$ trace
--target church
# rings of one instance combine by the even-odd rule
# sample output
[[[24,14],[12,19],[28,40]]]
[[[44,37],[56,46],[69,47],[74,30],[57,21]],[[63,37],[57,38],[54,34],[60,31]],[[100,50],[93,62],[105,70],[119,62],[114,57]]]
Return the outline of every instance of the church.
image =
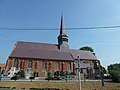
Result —
[[[73,72],[77,74],[78,64],[77,62],[78,58],[79,55],[80,59],[80,63],[81,73],[86,74],[84,75],[89,75],[89,73],[91,73],[95,75],[98,71],[97,69],[97,65],[100,65],[100,61],[97,58],[92,52],[88,51],[79,50],[71,49],[70,48],[68,44],[68,37],[65,32],[64,27],[63,15],[62,17],[61,15],[60,32],[57,38],[58,40],[58,44],[37,43],[35,42],[26,42],[20,41],[16,42],[12,51],[8,58],[7,62],[6,63],[5,71],[12,76],[19,71],[22,70],[25,72],[26,78],[27,76],[29,77],[35,73],[33,72],[38,72],[38,76],[43,77],[45,76],[47,72],[54,72],[59,71],[73,73]],[[50,37],[45,37],[48,38]]]

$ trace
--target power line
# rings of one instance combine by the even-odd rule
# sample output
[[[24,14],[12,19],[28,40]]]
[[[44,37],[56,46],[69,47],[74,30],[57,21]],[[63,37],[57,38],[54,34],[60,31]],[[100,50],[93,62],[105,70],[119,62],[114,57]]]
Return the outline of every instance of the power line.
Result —
[[[59,30],[59,28],[0,28],[0,30],[10,30],[14,31],[12,30],[23,31],[27,30],[30,31],[34,31],[32,30],[37,31],[44,31],[55,30]],[[84,30],[82,29],[86,30],[88,30],[92,29],[90,30],[95,29],[110,29],[114,28],[112,29],[116,28],[120,28],[120,26],[101,26],[97,27],[80,27],[76,28],[78,27],[73,28],[75,27],[71,28],[63,28],[66,30],[82,30],[80,29]]]
[[[60,30],[57,28],[53,28],[55,29],[50,28],[52,29],[48,28],[0,28],[2,30],[13,30],[11,31],[15,30],[22,31],[26,30],[31,31],[35,30],[35,31],[39,30],[37,31],[43,31],[47,30],[45,31],[52,30]]]
[[[75,30],[80,29],[103,29],[116,28],[120,28],[120,26],[103,26],[99,27],[87,27],[75,28],[67,28],[68,30],[77,29]]]

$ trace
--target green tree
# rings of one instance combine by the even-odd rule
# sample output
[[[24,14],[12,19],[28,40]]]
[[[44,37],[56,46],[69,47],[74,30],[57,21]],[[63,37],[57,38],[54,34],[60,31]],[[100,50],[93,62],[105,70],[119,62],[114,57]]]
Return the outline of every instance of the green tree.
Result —
[[[93,52],[95,51],[91,48],[93,47],[85,46],[83,47],[82,47],[78,50],[84,50]]]
[[[108,66],[108,73],[111,75],[114,82],[120,82],[120,63],[118,64],[112,64]]]
[[[100,68],[103,74],[106,74],[107,72],[105,68],[101,65],[100,64]]]

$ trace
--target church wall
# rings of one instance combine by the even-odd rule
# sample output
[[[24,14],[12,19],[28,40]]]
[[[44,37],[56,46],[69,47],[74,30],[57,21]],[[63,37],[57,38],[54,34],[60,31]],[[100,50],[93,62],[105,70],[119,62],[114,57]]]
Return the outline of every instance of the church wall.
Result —
[[[35,67],[35,63],[36,59],[22,59],[18,59],[18,68],[17,66],[16,70],[20,70],[23,69],[25,73],[28,69],[28,64],[29,60],[33,61],[32,62],[32,66],[30,70],[31,71],[31,75],[33,75],[34,71],[35,71],[39,72],[39,76],[46,76],[48,71],[52,72],[59,71],[64,71],[73,72],[74,69],[77,68],[74,62],[71,62],[70,67],[69,69],[68,67],[68,61],[64,61],[58,60],[54,61],[56,60],[43,60],[41,59],[37,60],[37,67]],[[12,66],[13,68],[14,64],[14,58],[10,58],[7,60],[6,67],[5,72],[6,70],[6,72],[10,70]],[[92,68],[93,73],[95,73],[95,69],[94,64],[95,60],[82,60],[82,62],[88,63],[92,66],[88,67],[88,68]],[[46,61],[46,67],[44,70],[42,67],[42,62],[45,61]],[[87,72],[87,67],[85,70],[85,67],[83,71],[86,75]],[[56,63],[59,62],[59,68],[56,68]]]
[[[6,63],[5,69],[8,71],[11,67],[12,65],[11,66],[12,62],[9,58]]]
[[[38,71],[40,76],[44,76],[43,73],[45,74],[46,73],[49,71],[51,72],[60,71],[67,71],[71,72],[74,70],[70,69],[72,70],[68,70],[67,65],[68,61],[64,61],[58,60],[54,61],[56,60],[44,60],[40,59],[42,60],[37,60],[37,66],[35,69],[35,63],[36,59],[24,59],[22,58],[23,59],[20,58],[16,60],[18,60],[18,66],[16,67],[16,71],[21,70],[21,69],[25,71],[26,72],[28,68],[29,70],[28,66],[29,60],[33,61],[32,62],[32,67],[30,69],[31,73],[35,72],[33,71]],[[9,58],[6,64],[6,72],[7,72],[12,68],[10,67],[14,67],[14,59],[16,58]],[[44,70],[42,67],[42,61],[46,61],[46,67]],[[56,68],[56,62],[59,62],[59,68]],[[72,68],[74,67],[69,67]]]

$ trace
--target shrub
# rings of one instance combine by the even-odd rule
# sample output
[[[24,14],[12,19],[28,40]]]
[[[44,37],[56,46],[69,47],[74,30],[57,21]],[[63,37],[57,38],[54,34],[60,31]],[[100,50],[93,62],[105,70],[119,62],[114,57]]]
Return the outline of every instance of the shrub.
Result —
[[[114,71],[110,73],[114,82],[116,82],[120,83],[120,72]]]

